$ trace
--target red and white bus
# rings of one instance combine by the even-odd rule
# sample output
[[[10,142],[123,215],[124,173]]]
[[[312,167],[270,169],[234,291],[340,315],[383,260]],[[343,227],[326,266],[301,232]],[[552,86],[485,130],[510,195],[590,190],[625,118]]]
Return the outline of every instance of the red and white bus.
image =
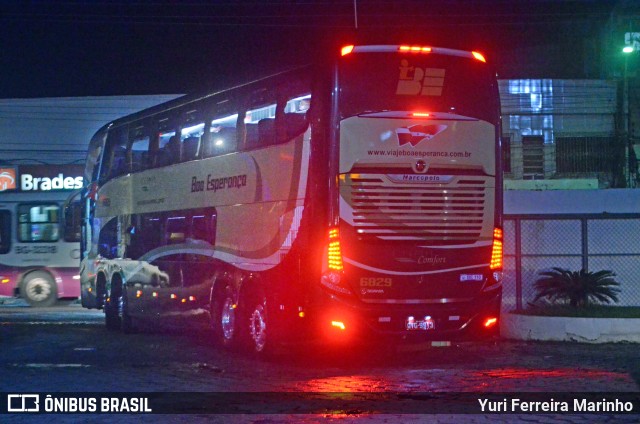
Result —
[[[277,343],[306,337],[400,339],[440,342],[495,334],[500,310],[502,270],[501,188],[499,99],[495,74],[480,53],[424,46],[359,45],[346,47],[327,60],[214,93],[187,96],[114,121],[99,131],[92,139],[86,169],[84,237],[81,276],[83,306],[104,309],[108,328],[130,330],[138,318],[199,311],[209,315],[217,342],[225,346],[240,344],[262,353]]]
[[[67,202],[70,192],[78,191],[83,187],[81,165],[22,165],[20,166],[0,166],[0,297],[20,296],[32,306],[52,306],[59,298],[78,298],[81,294],[78,268],[80,255],[80,233],[81,213],[79,198],[74,202]]]

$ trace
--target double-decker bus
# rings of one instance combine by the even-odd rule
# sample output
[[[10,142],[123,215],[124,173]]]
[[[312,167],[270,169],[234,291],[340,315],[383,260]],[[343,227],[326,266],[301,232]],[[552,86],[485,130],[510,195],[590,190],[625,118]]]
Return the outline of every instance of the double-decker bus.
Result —
[[[392,45],[357,45],[345,47],[332,58],[214,93],[186,96],[117,120],[102,128],[91,140],[85,176],[81,289],[83,306],[104,309],[107,328],[130,331],[139,318],[199,312],[208,313],[216,342],[264,353],[276,344],[306,337],[331,339],[394,338],[438,343],[495,334],[500,310],[502,269],[501,189],[499,101],[495,75],[480,53],[433,47]]]
[[[80,291],[78,267],[80,256],[80,226],[82,215],[78,196],[68,196],[74,189],[79,196],[82,185],[82,165],[29,165],[13,166],[0,166],[0,297],[21,297],[32,306],[39,307],[51,306],[62,298],[79,298]]]

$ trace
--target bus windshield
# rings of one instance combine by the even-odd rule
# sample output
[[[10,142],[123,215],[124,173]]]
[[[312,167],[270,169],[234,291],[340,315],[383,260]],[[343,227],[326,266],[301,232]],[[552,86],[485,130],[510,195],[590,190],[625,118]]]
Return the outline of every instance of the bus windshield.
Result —
[[[412,54],[393,52],[362,52],[346,55],[340,62],[340,107],[342,119],[364,113],[390,111],[411,111],[449,113],[494,122],[497,118],[497,106],[495,102],[495,79],[485,63],[469,58],[434,53],[424,54]]]

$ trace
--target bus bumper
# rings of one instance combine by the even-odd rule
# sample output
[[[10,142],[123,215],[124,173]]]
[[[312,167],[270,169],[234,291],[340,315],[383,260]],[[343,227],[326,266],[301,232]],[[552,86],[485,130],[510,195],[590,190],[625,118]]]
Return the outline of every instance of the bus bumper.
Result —
[[[368,304],[357,300],[351,301],[328,293],[322,307],[315,314],[320,333],[327,342],[376,342],[413,343],[434,342],[435,347],[440,342],[465,341],[481,340],[499,335],[499,327],[501,296],[501,289],[480,295],[469,302],[417,304],[398,304],[394,303]]]

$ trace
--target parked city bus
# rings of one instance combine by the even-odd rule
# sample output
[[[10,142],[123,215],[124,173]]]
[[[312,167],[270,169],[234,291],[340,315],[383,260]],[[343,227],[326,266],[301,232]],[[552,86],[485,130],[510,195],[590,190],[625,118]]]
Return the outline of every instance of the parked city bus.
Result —
[[[74,190],[79,194],[82,187],[82,165],[23,165],[0,167],[0,297],[21,297],[32,306],[41,307],[54,305],[61,298],[80,298],[80,278],[78,270],[80,255],[80,226],[82,218],[79,195],[69,203],[68,197]]]
[[[218,92],[186,96],[109,123],[92,138],[85,173],[81,285],[83,306],[104,309],[107,328],[130,331],[141,318],[201,312],[209,317],[215,339],[222,346],[240,346],[260,354],[280,343],[301,340],[408,340],[438,343],[495,335],[500,310],[502,270],[500,135],[499,100],[495,74],[480,53],[424,46],[360,45],[343,47],[331,60],[273,75]]]

